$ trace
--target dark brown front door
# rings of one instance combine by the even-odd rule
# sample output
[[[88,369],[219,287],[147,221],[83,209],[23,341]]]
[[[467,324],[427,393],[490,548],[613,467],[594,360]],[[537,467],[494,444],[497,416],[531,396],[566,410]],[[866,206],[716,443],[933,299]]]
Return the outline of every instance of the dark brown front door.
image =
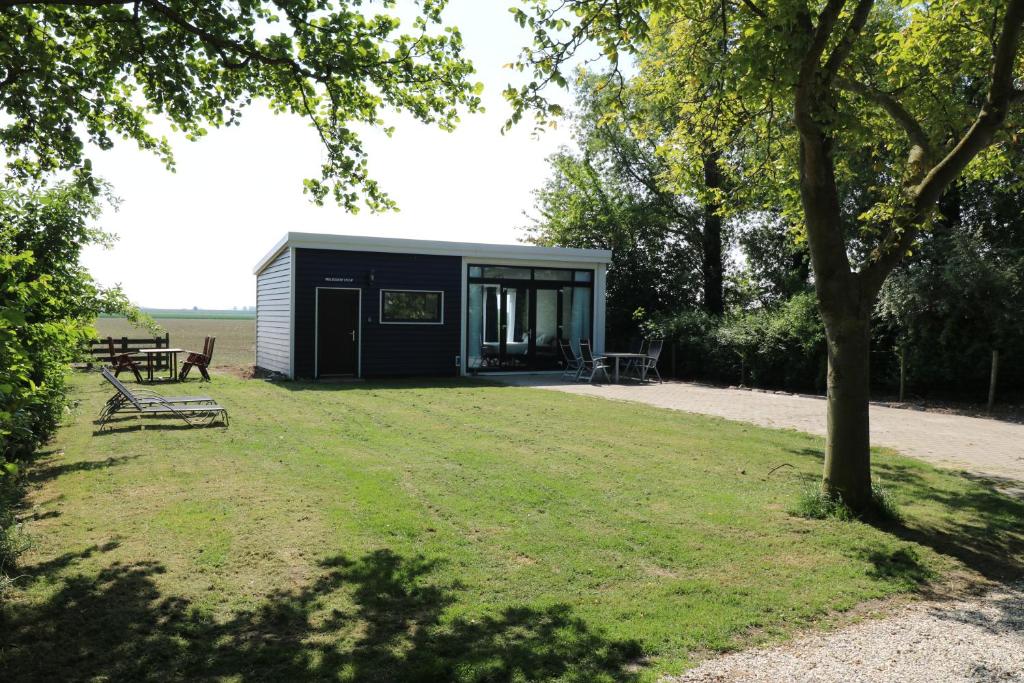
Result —
[[[318,335],[317,339],[318,363],[317,368],[318,376],[345,375],[353,375],[357,373],[359,321],[359,290],[318,289],[317,316]]]

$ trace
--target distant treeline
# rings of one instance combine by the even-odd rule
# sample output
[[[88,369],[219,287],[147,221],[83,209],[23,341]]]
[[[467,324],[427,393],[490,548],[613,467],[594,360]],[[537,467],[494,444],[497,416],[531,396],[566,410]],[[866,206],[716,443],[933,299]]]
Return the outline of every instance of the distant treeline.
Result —
[[[245,310],[226,309],[222,310],[214,309],[172,309],[150,308],[141,308],[140,310],[154,318],[175,319],[254,319],[256,315],[255,309]],[[99,317],[121,317],[117,315],[104,315]]]

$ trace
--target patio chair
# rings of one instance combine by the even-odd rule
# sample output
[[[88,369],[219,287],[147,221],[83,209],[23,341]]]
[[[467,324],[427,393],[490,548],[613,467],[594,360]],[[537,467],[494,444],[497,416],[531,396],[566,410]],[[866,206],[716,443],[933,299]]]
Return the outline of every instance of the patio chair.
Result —
[[[659,358],[663,348],[664,342],[662,339],[649,342],[646,354],[646,358],[642,359],[633,366],[633,369],[640,381],[646,381],[648,374],[652,372],[657,378],[659,383],[664,382],[657,367]]]
[[[207,336],[204,341],[203,353],[188,352],[188,355],[182,366],[179,376],[179,381],[185,381],[193,366],[197,367],[202,376],[206,381],[210,381],[208,370],[209,365],[212,361],[213,351],[216,337]]]
[[[104,367],[101,371],[102,376],[116,389],[117,393],[107,401],[98,418],[98,422],[101,432],[114,415],[122,413],[171,417],[180,419],[190,426],[204,426],[210,424],[220,417],[225,425],[229,425],[227,410],[218,404],[211,397],[200,396],[165,397],[155,392],[148,390],[131,391],[112,373]]]
[[[645,339],[635,340],[635,339],[631,341],[630,350],[632,352],[646,355],[648,350],[649,340]],[[626,360],[625,365],[622,370],[625,376],[629,375],[639,363],[643,362],[643,359],[630,358]]]
[[[113,338],[108,335],[107,342],[109,351],[111,367],[116,378],[122,370],[130,370],[133,374],[137,382],[141,383],[142,379],[138,363],[132,359],[131,354],[127,353],[118,353],[115,348]]]
[[[610,381],[610,377],[605,357],[593,355],[589,340],[581,339],[579,343],[582,360],[582,366],[580,372],[577,376],[577,379],[582,379],[585,375],[588,382],[592,383],[596,374],[600,372],[604,374],[606,381]]]
[[[559,344],[563,358],[564,363],[562,376],[572,376],[574,379],[578,377],[582,369],[582,358],[576,354],[569,342],[560,340]]]

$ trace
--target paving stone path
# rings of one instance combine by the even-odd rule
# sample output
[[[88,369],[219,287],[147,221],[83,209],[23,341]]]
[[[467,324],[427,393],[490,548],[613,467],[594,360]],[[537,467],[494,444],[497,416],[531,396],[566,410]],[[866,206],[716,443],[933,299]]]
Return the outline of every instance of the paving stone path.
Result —
[[[1024,425],[995,420],[872,405],[870,409],[872,445],[890,447],[904,454],[946,467],[964,470],[980,476],[1024,482]],[[772,428],[788,428],[819,435],[825,435],[825,401],[819,397],[723,388],[682,382],[667,382],[660,384],[616,384],[594,385],[566,382],[550,375],[510,376],[495,378],[510,384],[557,390],[577,394],[645,403],[650,405],[748,422]]]

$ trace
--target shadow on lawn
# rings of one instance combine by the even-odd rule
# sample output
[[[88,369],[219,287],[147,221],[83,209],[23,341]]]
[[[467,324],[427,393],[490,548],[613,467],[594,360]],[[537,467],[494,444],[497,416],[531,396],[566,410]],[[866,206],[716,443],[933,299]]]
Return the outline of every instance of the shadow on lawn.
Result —
[[[1019,580],[1024,574],[1024,499],[1001,492],[999,488],[1020,487],[1020,482],[980,476],[965,472],[946,472],[950,476],[970,481],[966,486],[952,485],[943,478],[926,479],[913,467],[874,458],[872,468],[874,480],[885,488],[914,500],[935,502],[957,513],[934,521],[911,519],[903,523],[881,522],[874,523],[878,528],[903,540],[913,542],[955,558],[984,577],[997,581]],[[910,588],[931,578],[916,556],[897,551],[892,554],[869,552],[863,556],[874,565],[871,573],[874,578],[903,583]],[[824,460],[824,451],[815,448],[789,449],[795,455]],[[819,474],[796,473],[796,478],[805,483],[818,482]]]
[[[141,457],[139,454],[127,456],[113,456],[100,460],[90,460],[68,463],[56,462],[51,458],[40,459],[30,468],[26,477],[26,481],[31,484],[39,484],[71,473],[104,469],[121,465]]]
[[[904,547],[892,551],[866,550],[862,551],[862,557],[872,564],[872,568],[866,574],[876,580],[898,585],[904,590],[914,590],[920,587],[935,577],[935,572],[924,564],[913,547]]]
[[[338,556],[321,563],[321,575],[305,588],[273,593],[257,608],[239,612],[220,622],[203,616],[184,599],[162,596],[155,577],[165,571],[160,563],[112,564],[95,576],[73,575],[61,579],[61,587],[42,605],[9,604],[0,623],[6,642],[0,660],[9,680],[121,680],[233,678],[237,680],[470,681],[559,679],[571,681],[634,680],[631,664],[642,654],[636,641],[614,641],[595,633],[566,606],[508,608],[492,617],[442,619],[459,586],[439,586],[429,581],[436,563],[421,557],[405,558],[383,549],[354,561]],[[350,605],[344,608],[327,609],[329,603]],[[338,593],[349,600],[331,600]]]
[[[959,514],[945,515],[932,522],[912,519],[902,524],[880,526],[885,530],[903,539],[929,547],[940,553],[952,556],[987,578],[998,581],[1019,580],[1024,573],[1024,500],[997,491],[997,482],[964,473],[959,476],[972,482],[966,487],[948,486],[939,481],[925,479],[914,469],[905,465],[884,462],[874,465],[875,479],[884,486],[900,491],[913,499],[934,501]]]

